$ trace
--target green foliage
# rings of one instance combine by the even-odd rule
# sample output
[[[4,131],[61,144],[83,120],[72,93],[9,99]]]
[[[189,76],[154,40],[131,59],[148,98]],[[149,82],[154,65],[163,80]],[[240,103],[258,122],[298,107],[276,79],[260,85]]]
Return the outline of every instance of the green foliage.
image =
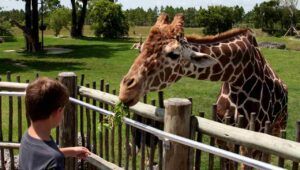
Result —
[[[117,102],[115,106],[113,110],[114,110],[115,115],[113,116],[106,117],[108,118],[108,124],[104,124],[105,127],[111,129],[109,128],[116,127],[121,124],[123,123],[123,117],[127,116],[128,114],[129,116],[129,107],[120,102]]]
[[[200,24],[204,27],[204,31],[203,29],[204,34],[214,34],[218,33],[223,32],[232,28],[234,24],[235,24],[241,21],[244,15],[244,11],[242,7],[237,6],[233,7],[219,6],[209,6],[207,10],[205,9],[200,9],[199,12],[199,20]]]
[[[0,18],[0,36],[12,36],[11,29],[11,25],[8,21],[4,21],[4,20]]]
[[[10,14],[9,16],[10,13],[6,11],[2,11],[1,12],[2,8],[0,8],[0,36],[12,36],[11,29],[11,25],[8,20],[9,20],[10,16],[9,18]]]
[[[0,16],[2,19],[3,20],[9,21],[10,20],[14,20],[18,22],[18,23],[22,23],[24,22],[25,12],[22,10],[18,10],[14,9],[9,11],[1,11],[1,8],[0,10]]]
[[[50,28],[54,31],[56,37],[57,36],[58,36],[61,30],[64,28],[68,29],[68,26],[70,23],[71,18],[70,11],[69,9],[62,7],[63,8],[58,8],[52,11],[49,17],[49,24]]]
[[[269,1],[263,2],[261,4],[257,4],[251,12],[251,18],[249,18],[248,22],[253,22],[255,27],[258,28],[262,28],[263,31],[276,36],[282,36],[289,29],[291,25],[293,25],[297,22],[297,18],[299,18],[298,11],[297,9],[288,7],[281,4],[279,0],[273,0]]]
[[[107,0],[96,0],[91,2],[90,7],[91,5],[90,12],[90,18],[94,32],[97,37],[103,36],[105,38],[119,38],[128,35],[129,25],[126,19],[124,14],[121,9],[121,5],[111,2]]]

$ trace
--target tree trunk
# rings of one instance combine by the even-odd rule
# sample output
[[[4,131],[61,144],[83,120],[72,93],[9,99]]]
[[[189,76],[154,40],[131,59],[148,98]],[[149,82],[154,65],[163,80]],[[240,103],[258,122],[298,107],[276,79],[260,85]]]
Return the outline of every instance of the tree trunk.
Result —
[[[71,37],[77,37],[77,16],[76,7],[75,0],[71,0],[72,10],[72,20],[71,33]]]
[[[38,5],[38,0],[32,0],[32,32],[31,30],[32,35],[31,35],[33,40],[32,45],[33,45],[33,49],[34,51],[38,51],[40,50],[39,37],[39,22]]]
[[[71,36],[74,38],[82,37],[83,35],[83,28],[85,21],[88,0],[82,0],[82,8],[80,12],[80,16],[77,16],[77,10],[75,0],[71,0],[72,8],[72,19]]]
[[[77,35],[80,37],[84,36],[83,35],[83,28],[85,20],[86,15],[87,3],[88,0],[82,0],[83,6],[81,10],[80,17],[78,22],[77,31]]]
[[[25,30],[31,30],[31,0],[26,0],[25,7]],[[24,35],[26,43],[26,51],[32,51],[32,47],[30,42],[28,38],[29,37],[25,35],[25,32]]]

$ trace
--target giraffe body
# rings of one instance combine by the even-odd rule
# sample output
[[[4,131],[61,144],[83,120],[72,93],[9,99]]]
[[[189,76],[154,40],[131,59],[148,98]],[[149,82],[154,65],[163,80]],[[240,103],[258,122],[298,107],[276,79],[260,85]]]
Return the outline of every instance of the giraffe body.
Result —
[[[194,36],[189,37],[185,37],[183,33],[183,25],[184,21],[182,15],[176,15],[172,23],[168,24],[168,16],[162,13],[157,20],[156,24],[153,26],[147,39],[144,43],[141,52],[134,62],[129,71],[120,84],[120,92],[119,97],[122,102],[130,106],[136,104],[143,95],[150,91],[157,91],[165,88],[185,76],[201,80],[219,81],[223,82],[217,101],[217,121],[224,122],[225,115],[231,117],[231,123],[236,123],[238,115],[244,115],[247,122],[244,128],[249,128],[249,123],[250,115],[253,111],[257,114],[255,122],[256,131],[263,132],[265,121],[270,121],[273,135],[278,135],[280,130],[286,128],[287,112],[287,88],[275,73],[259,51],[255,38],[251,30],[247,29],[238,29],[223,33],[219,35],[199,38]]]

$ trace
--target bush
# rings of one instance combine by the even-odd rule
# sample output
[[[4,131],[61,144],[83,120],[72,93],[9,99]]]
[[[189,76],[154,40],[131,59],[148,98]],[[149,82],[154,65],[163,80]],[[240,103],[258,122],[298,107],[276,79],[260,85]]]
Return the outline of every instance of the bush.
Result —
[[[121,5],[117,4],[114,3],[107,0],[99,0],[97,1],[92,1],[91,6],[90,14],[90,18],[92,25],[92,29],[94,30],[94,34],[98,37],[102,36],[105,38],[119,38],[128,35],[129,25],[125,18],[125,16],[122,11],[121,9]]]
[[[49,17],[49,24],[50,28],[54,31],[55,36],[57,36],[61,33],[60,32],[62,29],[63,28],[69,29],[68,26],[70,23],[71,17],[70,10],[66,8],[62,7],[63,8],[58,8],[53,11],[52,12]]]
[[[8,21],[4,21],[1,17],[0,19],[0,36],[12,36],[11,29],[10,31],[11,27],[11,25]]]

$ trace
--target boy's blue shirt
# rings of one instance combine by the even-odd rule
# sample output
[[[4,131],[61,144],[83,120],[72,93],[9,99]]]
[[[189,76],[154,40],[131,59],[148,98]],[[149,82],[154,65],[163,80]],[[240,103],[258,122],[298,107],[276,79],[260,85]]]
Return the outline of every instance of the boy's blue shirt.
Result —
[[[59,150],[56,144],[53,140],[51,136],[51,141],[45,141],[34,138],[29,135],[27,131],[26,132],[23,136],[21,141],[20,152],[19,165],[21,170],[42,170],[46,169],[57,170],[63,170],[64,168],[64,157],[63,153]]]

